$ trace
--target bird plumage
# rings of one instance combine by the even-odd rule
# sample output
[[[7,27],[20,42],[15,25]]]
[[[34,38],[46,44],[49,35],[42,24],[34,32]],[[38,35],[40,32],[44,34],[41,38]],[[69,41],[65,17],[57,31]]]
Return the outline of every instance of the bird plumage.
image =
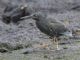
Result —
[[[72,32],[61,22],[57,20],[49,18],[46,18],[48,17],[44,14],[39,12],[40,13],[36,13],[28,17],[24,17],[27,18],[31,18],[35,20],[36,21],[36,25],[40,31],[48,35],[53,38],[55,38],[53,40],[57,42],[57,49],[58,47],[58,42],[57,41],[60,36],[64,35],[68,36],[68,32],[71,38],[72,34]]]
[[[43,12],[37,12],[39,13],[35,13],[29,16],[23,17],[21,18],[24,19],[29,18],[27,19],[31,18],[36,21],[36,24],[40,31],[50,36],[54,37],[54,36],[58,37],[62,35],[66,35],[66,31],[67,33],[71,33],[72,35],[72,31],[67,28],[65,24],[58,20],[50,18],[47,18],[47,15],[42,13]]]
[[[46,34],[53,37],[54,36],[58,36],[63,34],[60,34],[67,31],[67,28],[63,25],[57,22],[54,22],[57,20],[53,20],[46,19],[37,21],[36,22],[37,27],[41,30],[39,31],[41,31]]]
[[[44,14],[39,12],[40,13],[37,13],[32,16],[32,19],[36,20],[36,24],[40,31],[52,37],[56,36],[57,37],[62,36],[60,35],[64,35],[64,32],[70,32],[72,31],[68,31],[70,30],[61,22],[57,20],[51,18],[47,18],[47,15]]]

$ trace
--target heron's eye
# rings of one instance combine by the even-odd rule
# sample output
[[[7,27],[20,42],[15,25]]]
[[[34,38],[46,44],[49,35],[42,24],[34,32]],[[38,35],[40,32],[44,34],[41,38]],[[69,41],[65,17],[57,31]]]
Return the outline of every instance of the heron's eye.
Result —
[[[36,13],[34,16],[35,17],[37,17]]]

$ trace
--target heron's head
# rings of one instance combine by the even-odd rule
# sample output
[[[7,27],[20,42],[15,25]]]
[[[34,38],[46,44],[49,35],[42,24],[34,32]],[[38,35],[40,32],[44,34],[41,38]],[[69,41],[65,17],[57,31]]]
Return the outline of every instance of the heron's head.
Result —
[[[42,19],[46,18],[47,15],[42,13],[43,12],[37,12],[35,13],[34,13],[29,16],[22,17],[21,19],[27,19],[31,18],[37,21]]]
[[[44,18],[46,18],[46,14],[41,13],[43,12],[40,12],[33,14],[32,19],[36,20],[40,20]]]

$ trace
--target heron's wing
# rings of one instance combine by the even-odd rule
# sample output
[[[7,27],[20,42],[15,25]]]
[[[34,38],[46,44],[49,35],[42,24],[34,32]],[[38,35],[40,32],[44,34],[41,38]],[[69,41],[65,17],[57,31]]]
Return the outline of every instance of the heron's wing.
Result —
[[[58,22],[54,21],[50,21],[49,23],[48,21],[48,26],[49,30],[53,32],[54,34],[54,32],[58,33],[61,32],[65,32],[66,31],[66,27],[62,24]]]

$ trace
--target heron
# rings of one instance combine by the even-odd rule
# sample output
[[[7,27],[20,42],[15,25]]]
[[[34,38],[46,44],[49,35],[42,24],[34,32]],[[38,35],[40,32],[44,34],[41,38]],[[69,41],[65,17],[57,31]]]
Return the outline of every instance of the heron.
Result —
[[[56,44],[57,48],[56,46],[57,50],[59,50],[59,44],[58,40],[59,42],[59,37],[64,35],[65,36],[72,37],[72,31],[68,29],[68,28],[65,26],[66,25],[61,22],[55,19],[47,18],[47,15],[42,12],[38,12],[36,13],[35,13],[29,16],[22,17],[21,19],[26,19],[33,18],[31,19],[35,20],[36,25],[39,30],[43,33],[53,38],[53,42],[56,42],[57,46]]]

